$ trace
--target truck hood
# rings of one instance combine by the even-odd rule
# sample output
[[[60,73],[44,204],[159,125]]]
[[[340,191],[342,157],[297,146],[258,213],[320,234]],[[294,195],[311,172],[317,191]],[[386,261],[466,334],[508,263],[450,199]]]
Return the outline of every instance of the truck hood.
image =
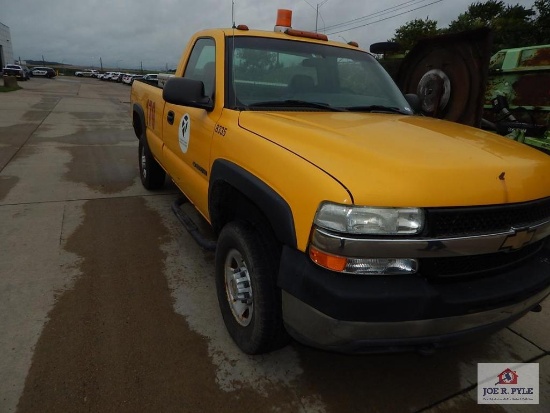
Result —
[[[550,196],[550,157],[529,147],[488,132],[455,123],[429,118],[388,114],[332,112],[241,112],[239,123],[241,127],[289,150],[332,176],[348,190],[356,204],[383,206],[411,206],[424,207],[498,204],[528,201]]]

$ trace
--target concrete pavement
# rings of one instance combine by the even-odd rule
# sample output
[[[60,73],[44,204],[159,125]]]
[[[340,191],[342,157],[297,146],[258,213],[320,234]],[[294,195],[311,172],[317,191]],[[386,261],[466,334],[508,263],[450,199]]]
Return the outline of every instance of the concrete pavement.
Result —
[[[0,412],[138,412],[227,412],[237,409],[246,412],[414,412],[469,411],[544,412],[550,410],[550,306],[543,305],[542,313],[532,313],[505,330],[477,343],[441,351],[429,357],[414,354],[347,356],[314,350],[295,343],[280,351],[255,358],[241,354],[228,337],[219,314],[213,276],[213,255],[197,247],[169,209],[179,193],[169,182],[162,191],[151,193],[141,188],[137,167],[137,142],[131,129],[128,86],[95,80],[58,77],[19,83],[24,89],[0,95]],[[540,405],[477,405],[477,363],[535,362],[540,366]]]

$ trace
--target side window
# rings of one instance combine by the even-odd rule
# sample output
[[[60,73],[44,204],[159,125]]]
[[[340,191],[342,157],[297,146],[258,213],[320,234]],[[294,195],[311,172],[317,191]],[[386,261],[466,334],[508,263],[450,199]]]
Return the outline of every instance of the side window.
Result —
[[[212,98],[214,94],[215,78],[215,43],[213,39],[209,38],[202,38],[197,40],[194,46],[184,73],[184,77],[202,81],[204,84],[205,95]]]

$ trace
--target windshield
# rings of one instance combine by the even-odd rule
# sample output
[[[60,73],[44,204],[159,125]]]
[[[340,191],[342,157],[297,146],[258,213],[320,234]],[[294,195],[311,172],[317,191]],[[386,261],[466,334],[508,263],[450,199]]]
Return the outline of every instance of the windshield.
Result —
[[[239,109],[260,110],[322,110],[378,111],[396,113],[413,114],[407,102],[389,75],[370,54],[357,50],[307,42],[256,37],[243,37],[227,38],[228,83],[233,85],[228,89],[226,106]]]

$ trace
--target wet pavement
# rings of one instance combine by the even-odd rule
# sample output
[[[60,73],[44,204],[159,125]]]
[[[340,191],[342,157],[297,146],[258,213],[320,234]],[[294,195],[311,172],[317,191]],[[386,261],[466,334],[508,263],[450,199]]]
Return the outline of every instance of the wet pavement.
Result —
[[[273,354],[253,357],[242,354],[229,339],[219,314],[213,275],[213,256],[196,245],[169,209],[179,192],[169,181],[160,192],[146,192],[139,183],[136,139],[131,128],[128,86],[95,80],[58,77],[21,82],[22,90],[0,95],[0,412],[326,412],[545,412],[550,410],[550,308],[543,303],[543,312],[529,314],[509,328],[476,343],[437,352],[430,356],[411,354],[349,356],[323,352],[294,343]],[[514,363],[524,362],[540,363],[540,405],[477,405],[477,363]]]

